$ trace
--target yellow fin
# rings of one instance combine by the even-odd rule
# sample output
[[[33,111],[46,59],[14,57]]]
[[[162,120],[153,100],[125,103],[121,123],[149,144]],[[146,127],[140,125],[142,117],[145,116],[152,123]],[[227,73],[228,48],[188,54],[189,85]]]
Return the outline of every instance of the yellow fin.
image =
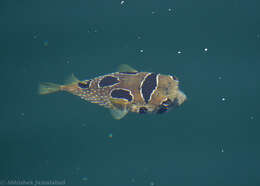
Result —
[[[110,109],[110,112],[111,114],[114,119],[119,120],[123,118],[128,112],[128,110],[124,109],[123,110],[115,108],[114,109]]]
[[[115,98],[110,98],[110,101],[112,105],[112,108],[110,110],[111,114],[113,117],[113,118],[118,120],[124,117],[128,112],[127,105],[130,103],[127,100]]]
[[[53,83],[45,82],[47,83],[41,83],[39,84],[38,93],[42,95],[47,94],[53,93],[61,90],[61,85]]]
[[[77,83],[81,80],[79,80],[77,79],[73,73],[65,80],[65,84],[67,85]]]
[[[122,64],[118,66],[118,72],[139,72],[137,70],[126,64]]]

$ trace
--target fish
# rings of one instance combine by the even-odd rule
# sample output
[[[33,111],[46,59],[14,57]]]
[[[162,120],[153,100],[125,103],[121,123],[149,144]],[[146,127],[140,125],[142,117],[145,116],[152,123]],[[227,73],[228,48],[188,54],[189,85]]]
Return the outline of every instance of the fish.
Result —
[[[185,94],[179,89],[179,79],[173,75],[168,75],[152,72],[145,72],[139,71],[126,64],[122,64],[118,67],[118,71],[90,79],[80,80],[73,75],[68,79],[64,85],[52,83],[40,83],[38,91],[40,95],[48,94],[60,91],[68,92],[81,98],[89,102],[94,103],[109,109],[113,118],[119,120],[123,118],[128,112],[132,112],[140,114],[153,113],[160,114],[168,112],[169,109],[179,107],[187,98]]]

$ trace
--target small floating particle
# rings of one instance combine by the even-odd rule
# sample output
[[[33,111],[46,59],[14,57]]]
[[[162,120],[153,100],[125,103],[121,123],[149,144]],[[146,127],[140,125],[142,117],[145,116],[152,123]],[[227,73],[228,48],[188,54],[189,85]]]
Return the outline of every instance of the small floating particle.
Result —
[[[152,11],[153,16],[156,12],[154,11]]]
[[[45,40],[43,43],[44,46],[47,47],[49,43],[48,40]]]
[[[226,98],[224,97],[221,98],[222,101],[226,101]]]
[[[204,48],[204,51],[207,52],[208,50],[208,48]]]
[[[181,51],[177,51],[178,55],[179,54],[183,53]]]
[[[171,12],[173,10],[170,8],[168,8],[168,11]]]
[[[150,186],[154,186],[155,184],[155,182],[151,181],[150,184]]]
[[[141,49],[140,52],[143,53],[145,51]]]
[[[222,80],[222,77],[220,76],[217,78],[220,80]]]
[[[126,2],[122,0],[120,3],[122,5]]]

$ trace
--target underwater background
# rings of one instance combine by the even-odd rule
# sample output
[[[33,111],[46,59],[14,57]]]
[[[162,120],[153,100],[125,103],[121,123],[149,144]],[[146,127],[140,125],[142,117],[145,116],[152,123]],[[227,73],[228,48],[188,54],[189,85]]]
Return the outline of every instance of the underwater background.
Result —
[[[61,0],[34,1],[30,0],[0,0],[0,70],[1,74],[0,141],[0,185],[58,185],[79,186],[83,185],[98,186],[102,185],[111,186],[209,186],[256,186],[260,185],[260,128],[259,97],[260,41],[260,1],[256,0],[245,1],[241,0],[160,0],[121,0],[79,0],[75,1]],[[115,71],[118,65],[124,63],[138,70],[174,74],[180,79],[180,88],[188,97],[187,101],[179,108],[162,115],[140,115],[131,113],[119,121],[113,119],[108,110],[97,105],[85,102],[78,97],[63,92],[42,96],[37,93],[38,83],[43,82],[62,83],[72,72],[81,80],[91,78]]]

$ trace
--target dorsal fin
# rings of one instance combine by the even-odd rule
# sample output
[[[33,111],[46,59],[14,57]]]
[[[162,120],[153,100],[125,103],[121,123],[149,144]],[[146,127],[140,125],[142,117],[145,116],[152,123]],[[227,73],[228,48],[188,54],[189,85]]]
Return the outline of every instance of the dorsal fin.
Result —
[[[132,73],[137,72],[139,72],[137,70],[126,64],[122,64],[118,66],[118,72],[134,72]]]
[[[74,83],[78,83],[80,80],[77,79],[73,73],[65,80],[64,84],[65,82],[65,85],[74,84]]]

